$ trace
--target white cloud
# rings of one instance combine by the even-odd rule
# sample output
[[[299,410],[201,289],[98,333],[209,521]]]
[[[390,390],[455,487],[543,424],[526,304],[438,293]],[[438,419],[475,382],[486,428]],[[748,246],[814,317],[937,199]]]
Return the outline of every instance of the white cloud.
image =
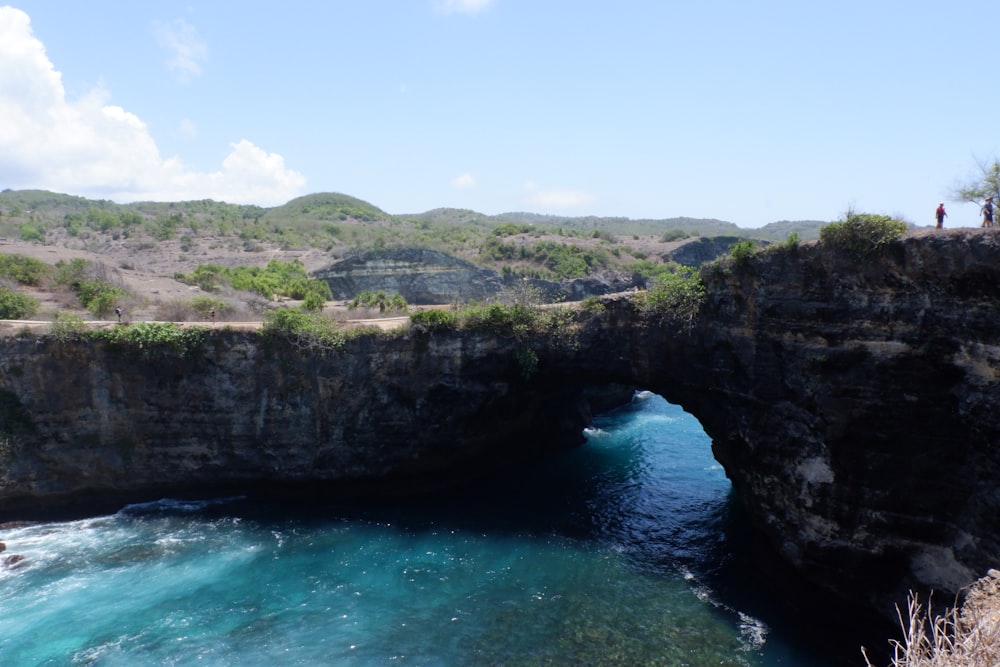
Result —
[[[436,10],[444,14],[461,13],[472,14],[484,11],[492,5],[494,0],[436,0],[435,4]]]
[[[187,83],[202,73],[202,64],[207,58],[208,50],[207,46],[200,38],[195,27],[181,19],[168,23],[158,22],[154,24],[153,31],[160,45],[166,49],[169,57],[166,65],[182,83]]]
[[[279,204],[301,194],[305,185],[304,175],[286,168],[282,156],[267,152],[245,139],[230,145],[232,150],[218,170],[206,173],[189,170],[178,157],[163,158],[146,124],[138,117],[119,106],[108,104],[109,93],[99,87],[76,101],[67,101],[61,75],[49,60],[43,44],[33,36],[28,15],[13,7],[0,6],[0,119],[0,183],[9,188],[35,188],[122,201],[151,200],[217,199],[234,203]]]
[[[464,173],[452,179],[451,184],[455,189],[474,189],[477,185],[477,181],[474,175],[470,173]]]
[[[542,190],[533,182],[529,182],[525,184],[526,196],[526,203],[531,206],[539,208],[545,211],[551,211],[566,212],[578,210],[593,203],[597,199],[586,191],[554,188]]]

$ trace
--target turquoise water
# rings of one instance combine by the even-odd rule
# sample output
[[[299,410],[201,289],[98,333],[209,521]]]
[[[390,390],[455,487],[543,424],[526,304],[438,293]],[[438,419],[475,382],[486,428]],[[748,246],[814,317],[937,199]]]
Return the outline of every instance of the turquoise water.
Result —
[[[0,540],[26,559],[18,567],[0,571],[0,665],[657,665],[826,666],[821,656],[796,646],[797,630],[780,619],[760,616],[768,604],[734,602],[745,598],[736,512],[728,484],[697,421],[653,394],[640,393],[631,406],[600,418],[587,430],[588,444],[526,469],[431,498],[371,506],[266,504],[247,498],[175,500],[126,507],[114,515],[1,530]]]

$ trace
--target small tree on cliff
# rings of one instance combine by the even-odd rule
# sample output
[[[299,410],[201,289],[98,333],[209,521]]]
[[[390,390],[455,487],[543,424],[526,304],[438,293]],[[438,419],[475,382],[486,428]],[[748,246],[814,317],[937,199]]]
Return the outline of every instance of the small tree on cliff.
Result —
[[[958,186],[954,191],[953,196],[958,200],[973,203],[979,203],[991,196],[995,201],[1000,201],[1000,161],[995,159],[991,162],[977,161],[978,174],[970,179],[966,184]]]

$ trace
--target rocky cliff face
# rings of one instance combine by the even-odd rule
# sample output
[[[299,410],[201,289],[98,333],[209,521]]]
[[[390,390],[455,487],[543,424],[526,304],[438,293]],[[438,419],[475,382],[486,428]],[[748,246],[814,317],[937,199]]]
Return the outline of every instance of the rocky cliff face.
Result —
[[[1000,421],[993,412],[1000,403],[1000,242],[989,229],[908,236],[879,257],[862,261],[815,246],[767,250],[743,269],[708,269],[704,275],[710,297],[696,326],[688,331],[643,311],[629,298],[611,299],[603,312],[579,312],[552,336],[504,336],[495,331],[431,331],[415,327],[399,335],[353,338],[340,350],[319,354],[246,332],[215,330],[203,347],[179,356],[168,351],[116,349],[95,341],[27,337],[0,341],[0,511],[10,518],[41,501],[109,491],[130,496],[189,486],[327,481],[386,491],[472,474],[475,470],[581,442],[581,431],[595,412],[624,399],[633,387],[654,390],[698,416],[758,532],[803,575],[834,592],[889,614],[910,588],[954,593],[1000,562]]]
[[[381,290],[402,296],[408,303],[417,305],[457,303],[489,300],[512,288],[523,289],[524,283],[521,278],[496,272],[436,251],[413,248],[368,252],[343,260],[314,273],[315,277],[328,283],[335,298],[350,299],[365,290],[375,292]],[[623,291],[645,284],[641,276],[611,272],[606,273],[573,280],[559,281],[532,279],[527,281],[546,302],[574,301],[593,296]]]
[[[482,300],[501,291],[501,281],[497,273],[439,252],[422,249],[399,249],[399,250],[367,252],[341,261],[315,273],[315,277],[328,283],[335,298],[349,299],[366,290],[373,292],[383,290],[391,294],[400,294],[411,304],[439,304],[460,301]]]
[[[861,596],[886,615],[893,612],[889,601],[905,599],[906,589],[936,589],[952,595],[1000,561],[1000,422],[995,411],[1000,400],[1000,242],[992,232],[960,231],[905,237],[880,257],[862,260],[812,247],[793,252],[773,250],[738,275],[708,274],[712,301],[694,347],[709,381],[670,393],[699,417],[713,439],[713,448],[758,527],[789,562],[829,588]]]

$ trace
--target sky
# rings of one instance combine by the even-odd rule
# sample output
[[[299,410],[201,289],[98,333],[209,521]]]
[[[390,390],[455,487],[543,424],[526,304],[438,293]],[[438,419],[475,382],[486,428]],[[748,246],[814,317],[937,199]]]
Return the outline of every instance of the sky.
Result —
[[[916,225],[931,225],[936,204],[945,202],[950,226],[978,226],[978,206],[953,200],[956,186],[975,180],[978,165],[1000,158],[1000,91],[995,83],[1000,5],[996,0],[817,0],[697,0],[343,0],[274,2],[206,0],[24,0],[0,7],[0,189],[40,189],[120,202],[210,199],[275,207],[305,193],[336,192],[358,197],[392,214],[417,213],[440,207],[466,208],[490,215],[514,211],[570,216],[717,218],[750,228],[781,220],[837,220],[849,210],[898,216]]]

